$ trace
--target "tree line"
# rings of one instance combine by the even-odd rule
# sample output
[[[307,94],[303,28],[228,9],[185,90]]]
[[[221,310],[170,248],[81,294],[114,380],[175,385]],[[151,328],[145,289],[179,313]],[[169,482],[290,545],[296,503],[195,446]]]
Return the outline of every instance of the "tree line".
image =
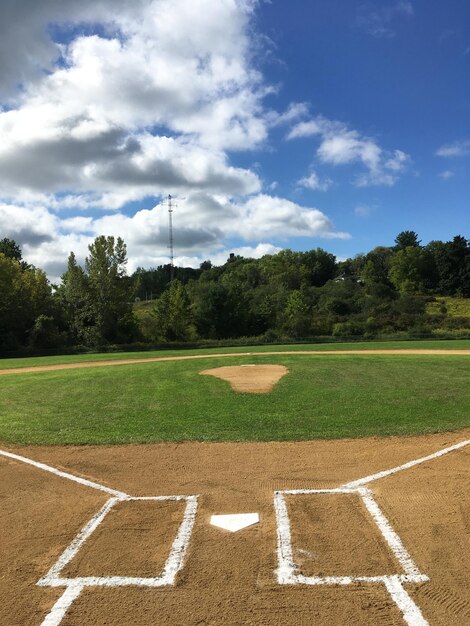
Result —
[[[247,339],[263,341],[333,337],[375,338],[379,337],[470,336],[470,317],[449,316],[444,302],[431,314],[427,312],[427,303],[441,296],[470,298],[470,241],[459,235],[447,242],[433,241],[423,246],[414,231],[403,231],[396,237],[394,246],[380,247],[341,262],[322,248],[301,252],[287,250],[255,260],[231,254],[225,265],[215,266],[206,260],[197,269],[176,267],[172,273],[169,264],[150,269],[138,268],[131,276],[126,272],[127,247],[121,238],[98,236],[91,245],[83,267],[79,265],[73,252],[69,256],[66,270],[58,285],[51,285],[44,272],[23,260],[20,247],[11,239],[0,240],[0,353],[26,350],[94,349],[113,346]]]

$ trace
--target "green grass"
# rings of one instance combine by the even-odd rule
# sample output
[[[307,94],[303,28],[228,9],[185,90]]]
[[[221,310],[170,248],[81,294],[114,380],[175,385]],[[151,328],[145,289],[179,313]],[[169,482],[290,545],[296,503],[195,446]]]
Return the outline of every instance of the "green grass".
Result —
[[[181,361],[47,372],[5,376],[0,379],[0,440],[10,443],[37,444],[106,444],[194,440],[215,441],[273,441],[416,434],[460,429],[470,425],[469,356],[393,356],[365,355],[353,356],[263,355],[225,359],[215,357],[202,361]],[[290,371],[269,394],[239,394],[232,391],[228,383],[210,376],[199,376],[200,369],[229,365],[255,363],[277,363],[286,365]]]
[[[264,352],[296,350],[300,351],[313,350],[331,351],[338,350],[391,349],[470,349],[470,340],[427,340],[405,341],[362,341],[346,343],[312,343],[306,344],[264,345],[208,348],[160,350],[156,351],[97,353],[91,353],[76,355],[61,355],[46,357],[9,358],[0,359],[0,369],[23,368],[25,367],[109,360],[136,359],[178,355],[231,353]]]

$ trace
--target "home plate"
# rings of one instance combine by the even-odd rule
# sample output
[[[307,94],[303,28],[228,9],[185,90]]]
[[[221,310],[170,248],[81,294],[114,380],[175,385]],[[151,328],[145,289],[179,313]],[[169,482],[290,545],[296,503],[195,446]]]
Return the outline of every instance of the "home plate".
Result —
[[[244,514],[211,515],[210,524],[217,527],[227,530],[231,532],[236,532],[259,522],[259,513],[246,513]]]

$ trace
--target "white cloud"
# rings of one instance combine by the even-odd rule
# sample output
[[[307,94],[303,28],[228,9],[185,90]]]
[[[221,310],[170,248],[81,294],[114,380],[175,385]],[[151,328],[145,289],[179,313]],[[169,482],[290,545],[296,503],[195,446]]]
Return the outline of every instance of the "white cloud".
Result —
[[[444,179],[442,180],[447,180],[451,178],[455,175],[455,172],[451,170],[444,170],[438,174],[440,178]]]
[[[266,255],[274,255],[283,249],[270,243],[261,243],[256,246],[245,246],[225,249],[211,255],[211,261],[216,265],[220,265],[226,262],[231,252],[232,253],[247,258],[253,258],[258,259]]]
[[[443,157],[462,157],[470,155],[470,139],[465,140],[459,140],[452,143],[441,146],[436,152],[437,155]]]
[[[359,205],[355,207],[354,212],[356,216],[362,218],[366,218],[370,216],[373,213],[374,209],[373,207],[366,205]]]
[[[383,149],[375,139],[363,136],[358,131],[350,129],[346,124],[319,116],[314,119],[300,122],[293,126],[286,138],[291,139],[310,137],[318,137],[320,143],[317,149],[317,158],[322,163],[334,166],[359,163],[366,167],[366,172],[357,176],[354,183],[360,187],[374,185],[392,186],[397,181],[399,176],[406,168],[410,161],[409,155],[401,150],[388,151]],[[304,177],[302,181],[307,182],[310,177]],[[311,182],[315,183],[315,176]]]
[[[277,249],[277,243],[291,237],[349,238],[347,233],[337,232],[327,216],[318,209],[265,193],[254,164],[250,168],[232,165],[231,152],[264,148],[271,128],[297,123],[291,137],[313,135],[316,123],[321,141],[343,132],[344,126],[321,117],[308,121],[308,104],[294,102],[282,113],[266,109],[264,98],[275,90],[266,84],[253,59],[254,39],[252,16],[257,0],[85,0],[78,2],[74,0],[2,0],[0,11],[0,56],[5,59],[0,74],[0,104],[0,232],[15,239],[23,248],[25,258],[57,278],[64,270],[68,254],[72,249],[82,263],[93,238],[99,234],[123,236],[128,246],[131,270],[140,265],[149,266],[168,259],[167,211],[161,206],[143,210],[128,205],[171,193],[181,196],[175,215],[175,242],[177,259],[201,259],[227,252],[227,239],[245,242],[238,250],[260,255]],[[324,190],[330,183],[312,172],[298,184]],[[53,40],[55,32],[68,42],[60,44]],[[266,186],[273,192],[277,183]]]
[[[291,139],[308,137],[318,135],[324,132],[324,118],[318,118],[312,120],[299,122],[291,129],[287,136],[287,139]]]
[[[249,199],[243,204],[238,206],[242,218],[240,234],[246,239],[250,240],[272,236],[275,232],[280,238],[293,237],[321,237],[346,239],[351,236],[346,233],[336,232],[331,222],[324,213],[314,208],[303,207],[287,199],[260,194]]]
[[[266,119],[269,125],[274,127],[286,124],[308,115],[308,107],[307,103],[291,103],[286,111],[282,113],[278,113],[274,111],[269,111],[266,115]]]
[[[311,171],[308,176],[302,178],[297,181],[297,185],[311,190],[323,191],[327,191],[331,186],[332,182],[329,178],[321,179],[315,171]]]
[[[226,196],[195,192],[184,199],[180,199],[173,215],[175,248],[177,260],[193,258],[198,259],[217,258],[226,247],[226,238],[237,238],[253,244],[230,250],[248,257],[250,249],[261,255],[269,253],[264,242],[272,240],[284,241],[291,237],[330,238],[346,239],[350,237],[347,233],[337,232],[329,219],[318,209],[302,206],[282,198],[261,194],[253,196],[243,201],[233,202]],[[148,267],[168,261],[168,213],[164,204],[138,211],[132,215],[113,213],[93,218],[89,216],[74,216],[63,219],[44,206],[27,207],[2,204],[0,208],[0,232],[21,244],[26,260],[43,268],[55,279],[65,271],[67,256],[73,250],[82,263],[87,254],[89,245],[97,235],[103,234],[123,237],[128,247],[130,272],[140,265]]]
[[[395,37],[396,33],[395,23],[398,18],[409,18],[414,16],[414,10],[413,5],[410,0],[397,0],[394,2],[386,4],[381,2],[379,5],[367,2],[359,7],[354,25],[375,38],[391,38]]]
[[[261,145],[267,137],[267,122],[261,101],[269,89],[251,63],[249,22],[254,0],[224,0],[214,3],[210,0],[149,0],[136,2],[132,9],[124,10],[119,2],[116,10],[105,12],[110,2],[86,3],[78,12],[69,1],[59,10],[57,1],[45,0],[42,12],[36,11],[38,22],[27,18],[24,27],[37,34],[38,25],[54,20],[84,19],[91,22],[99,16],[110,29],[107,36],[78,36],[61,47],[62,65],[50,67],[49,73],[33,83],[27,83],[12,108],[0,112],[0,163],[1,195],[27,189],[42,193],[107,194],[121,194],[123,201],[169,190],[178,191],[196,188],[235,194],[258,192],[261,183],[253,172],[228,165],[227,150],[250,149]],[[286,115],[288,119],[301,113],[299,105],[295,105]]]

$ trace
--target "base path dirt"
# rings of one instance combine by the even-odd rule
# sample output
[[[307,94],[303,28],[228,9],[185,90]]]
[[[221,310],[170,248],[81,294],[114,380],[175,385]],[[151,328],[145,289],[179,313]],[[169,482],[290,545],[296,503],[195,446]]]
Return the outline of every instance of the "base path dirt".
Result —
[[[16,374],[47,371],[96,367],[102,367],[157,362],[215,358],[278,355],[320,355],[324,356],[347,355],[450,355],[458,356],[470,355],[470,350],[464,349],[460,350],[438,349],[409,349],[367,350],[343,350],[273,351],[226,353],[198,354],[191,355],[125,359],[120,359],[101,361],[92,361],[17,368],[0,369],[0,375]]]
[[[276,383],[288,372],[288,368],[283,365],[251,365],[231,366],[215,368],[201,371],[200,375],[210,375],[229,382],[233,390],[238,392],[253,393],[267,393],[271,391]]]
[[[277,578],[277,525],[274,504],[275,490],[331,489],[432,454],[470,438],[470,428],[459,432],[417,437],[283,443],[200,443],[81,447],[8,447],[10,451],[133,496],[198,495],[198,509],[185,560],[174,586],[154,588],[128,587],[87,587],[74,601],[58,624],[62,626],[193,626],[210,625],[305,626],[313,624],[362,626],[406,624],[402,613],[383,583],[335,586],[279,585]],[[406,594],[426,619],[407,623],[445,626],[470,624],[470,583],[468,533],[470,498],[468,475],[470,445],[367,483],[378,505],[428,582],[403,583]],[[45,575],[84,525],[99,511],[110,495],[10,458],[0,457],[0,624],[11,626],[39,626],[66,589],[39,586],[35,583]],[[392,576],[403,571],[357,494],[286,495],[292,533],[292,558],[303,576]],[[69,576],[154,576],[159,574],[185,506],[179,501],[138,500],[118,503],[63,571]],[[212,514],[259,513],[260,523],[232,534],[208,524]]]

